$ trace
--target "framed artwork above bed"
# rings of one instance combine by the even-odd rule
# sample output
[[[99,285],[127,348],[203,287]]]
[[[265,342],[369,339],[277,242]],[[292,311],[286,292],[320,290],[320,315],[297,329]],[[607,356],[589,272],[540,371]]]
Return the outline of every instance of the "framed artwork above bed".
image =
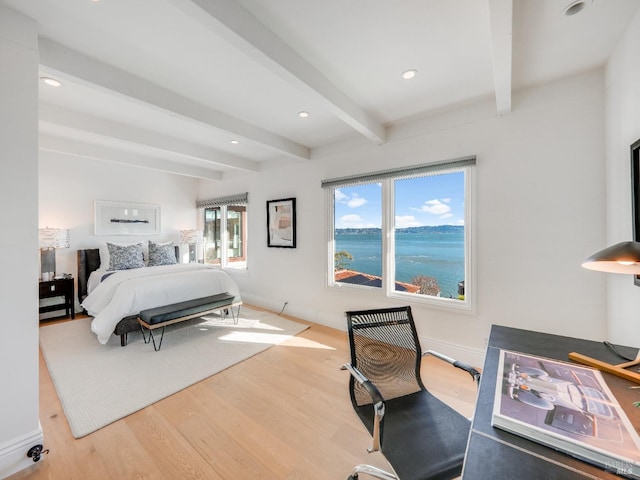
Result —
[[[96,200],[94,203],[94,231],[95,235],[160,235],[160,205],[105,201]]]

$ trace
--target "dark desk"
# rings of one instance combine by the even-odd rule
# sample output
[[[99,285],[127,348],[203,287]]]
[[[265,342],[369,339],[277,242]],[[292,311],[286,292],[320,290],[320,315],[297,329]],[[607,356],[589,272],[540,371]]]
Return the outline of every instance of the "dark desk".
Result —
[[[473,423],[466,454],[462,478],[466,480],[511,480],[515,478],[526,480],[551,480],[582,479],[586,478],[607,479],[621,478],[615,474],[576,459],[570,456],[526,439],[492,427],[491,420],[496,383],[499,348],[568,361],[568,353],[574,351],[614,364],[625,362],[608,350],[603,343],[540,333],[494,325],[491,331]],[[640,401],[640,391],[628,389],[635,383],[604,373],[604,378],[637,430],[640,426],[640,409],[633,406],[633,401]],[[634,357],[637,349],[620,347],[621,353]]]

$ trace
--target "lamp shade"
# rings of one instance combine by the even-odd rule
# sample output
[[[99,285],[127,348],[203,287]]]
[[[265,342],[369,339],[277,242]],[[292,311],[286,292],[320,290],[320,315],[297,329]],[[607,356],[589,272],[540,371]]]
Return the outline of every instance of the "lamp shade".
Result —
[[[52,228],[39,228],[39,244],[40,248],[70,248],[70,235],[68,229]]]
[[[180,230],[180,239],[179,244],[203,244],[203,232],[200,230]]]
[[[631,274],[640,275],[640,242],[625,241],[616,244],[597,252],[582,263],[582,267],[592,270],[613,273]]]

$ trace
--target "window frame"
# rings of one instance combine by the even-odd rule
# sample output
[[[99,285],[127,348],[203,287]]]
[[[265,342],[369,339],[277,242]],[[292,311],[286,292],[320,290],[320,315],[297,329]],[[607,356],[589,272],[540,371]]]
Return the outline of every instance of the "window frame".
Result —
[[[454,162],[442,162],[441,166],[433,165],[424,172],[407,173],[405,169],[399,169],[395,176],[392,171],[379,172],[383,175],[377,177],[375,172],[361,177],[352,177],[355,181],[349,178],[326,181],[327,187],[323,181],[328,209],[327,222],[327,260],[326,284],[329,288],[354,289],[378,296],[464,313],[475,313],[476,296],[475,253],[475,217],[476,213],[475,188],[475,157],[470,157],[474,161],[468,165],[458,166]],[[451,173],[464,171],[464,243],[465,295],[464,300],[413,294],[395,290],[395,202],[394,181],[404,179]],[[335,188],[377,182],[382,183],[382,222],[381,226],[382,244],[382,288],[351,284],[335,281],[335,237]]]
[[[207,210],[214,210],[218,209],[220,218],[220,227],[222,224],[222,206],[210,206],[206,207],[202,207],[203,227],[203,259],[205,264],[213,265],[221,268],[222,262],[222,258],[218,259],[212,263],[207,262],[207,248],[208,244],[207,239],[207,224],[209,221],[207,218]],[[215,244],[216,240],[216,235],[215,237],[216,230],[220,230],[220,236],[222,237],[222,232],[221,228],[214,228],[214,248],[217,248]],[[214,226],[216,222],[216,219],[213,219]],[[222,238],[220,238],[220,243],[222,246]]]
[[[207,223],[206,214],[206,209],[219,209],[220,213],[220,244],[226,248],[221,248],[219,260],[215,263],[207,263],[206,252],[206,243],[203,241],[203,247],[204,253],[203,257],[205,264],[224,270],[230,270],[236,272],[246,272],[249,267],[249,247],[248,243],[249,233],[249,210],[248,193],[239,193],[241,194],[232,195],[204,200],[198,200],[196,204],[202,224],[203,233],[205,232]],[[241,223],[241,240],[243,248],[244,257],[229,257],[228,252],[228,247],[230,239],[228,230],[229,226],[229,209],[236,207],[243,207],[244,211],[240,213]],[[228,260],[231,258],[239,258],[244,260],[232,262]]]
[[[204,250],[204,263],[224,270],[231,270],[235,272],[248,271],[248,205],[240,203],[230,203],[228,204],[212,205],[200,207],[201,211],[201,217],[203,220],[203,232],[206,228],[206,209],[220,209],[220,240],[221,248],[219,261],[214,263],[206,263],[206,242],[203,246]],[[229,237],[228,226],[228,216],[230,207],[244,207],[244,211],[241,216],[242,232],[242,241],[244,257],[229,257],[228,252]],[[229,261],[230,258],[245,258],[241,261]]]

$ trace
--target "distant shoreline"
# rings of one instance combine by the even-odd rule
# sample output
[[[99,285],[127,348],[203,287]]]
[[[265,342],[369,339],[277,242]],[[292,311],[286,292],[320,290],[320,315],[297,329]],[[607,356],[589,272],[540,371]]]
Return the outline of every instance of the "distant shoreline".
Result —
[[[423,226],[413,227],[395,228],[395,231],[401,233],[419,234],[432,233],[454,233],[464,231],[464,225],[439,225],[437,226]],[[340,235],[359,234],[374,234],[383,232],[381,228],[373,227],[355,228],[352,227],[348,228],[335,228],[335,233]]]

